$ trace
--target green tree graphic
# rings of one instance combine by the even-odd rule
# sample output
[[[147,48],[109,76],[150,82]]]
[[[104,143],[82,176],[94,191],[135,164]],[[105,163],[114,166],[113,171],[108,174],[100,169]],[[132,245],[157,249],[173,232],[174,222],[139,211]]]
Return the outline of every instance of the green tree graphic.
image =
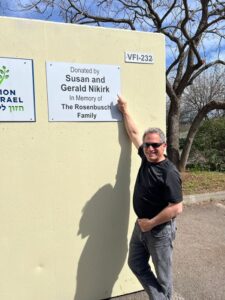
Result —
[[[9,74],[8,76],[9,70],[4,66],[3,65],[0,69],[0,86],[2,84],[4,80],[9,78]]]

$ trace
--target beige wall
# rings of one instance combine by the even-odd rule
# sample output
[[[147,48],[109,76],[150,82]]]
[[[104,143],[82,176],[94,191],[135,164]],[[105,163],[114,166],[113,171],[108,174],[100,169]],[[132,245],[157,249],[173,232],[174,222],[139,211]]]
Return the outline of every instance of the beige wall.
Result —
[[[1,156],[0,187],[0,267],[1,271],[0,286],[0,300],[96,300],[132,292],[142,288],[128,268],[126,263],[128,242],[135,218],[132,208],[132,193],[138,167],[140,162],[135,149],[131,147],[121,122],[91,122],[87,123],[69,122],[48,122],[45,61],[55,61],[94,64],[113,64],[121,66],[121,92],[128,99],[130,110],[141,131],[150,126],[157,126],[165,129],[165,113],[164,40],[162,35],[46,22],[17,19],[0,18],[0,57],[8,57],[33,59],[36,107],[36,122],[31,123],[7,122],[0,122],[0,149]],[[150,52],[154,55],[155,63],[151,65],[132,64],[124,63],[124,51]]]

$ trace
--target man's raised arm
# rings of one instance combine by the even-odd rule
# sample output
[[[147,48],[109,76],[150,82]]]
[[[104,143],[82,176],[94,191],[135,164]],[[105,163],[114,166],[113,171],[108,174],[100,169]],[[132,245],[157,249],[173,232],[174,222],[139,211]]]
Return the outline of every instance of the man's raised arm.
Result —
[[[128,108],[126,100],[123,97],[119,96],[118,97],[118,107],[123,116],[125,127],[128,135],[130,139],[137,149],[141,146],[142,142],[142,140],[140,134],[136,125],[128,111]]]

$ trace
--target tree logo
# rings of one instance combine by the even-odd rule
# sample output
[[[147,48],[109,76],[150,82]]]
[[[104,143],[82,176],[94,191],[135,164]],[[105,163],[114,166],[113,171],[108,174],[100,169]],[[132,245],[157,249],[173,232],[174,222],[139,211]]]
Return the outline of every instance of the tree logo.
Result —
[[[3,81],[9,78],[9,73],[8,75],[9,71],[5,66],[2,66],[0,69],[0,86],[3,82]]]

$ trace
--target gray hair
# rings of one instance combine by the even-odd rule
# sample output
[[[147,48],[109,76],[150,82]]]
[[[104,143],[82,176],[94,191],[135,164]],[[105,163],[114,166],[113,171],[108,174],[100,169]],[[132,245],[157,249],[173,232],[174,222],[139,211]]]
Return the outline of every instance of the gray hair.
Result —
[[[154,133],[158,134],[162,143],[166,143],[166,137],[163,131],[159,128],[148,128],[144,133],[142,139],[144,141],[145,136],[148,134]]]

